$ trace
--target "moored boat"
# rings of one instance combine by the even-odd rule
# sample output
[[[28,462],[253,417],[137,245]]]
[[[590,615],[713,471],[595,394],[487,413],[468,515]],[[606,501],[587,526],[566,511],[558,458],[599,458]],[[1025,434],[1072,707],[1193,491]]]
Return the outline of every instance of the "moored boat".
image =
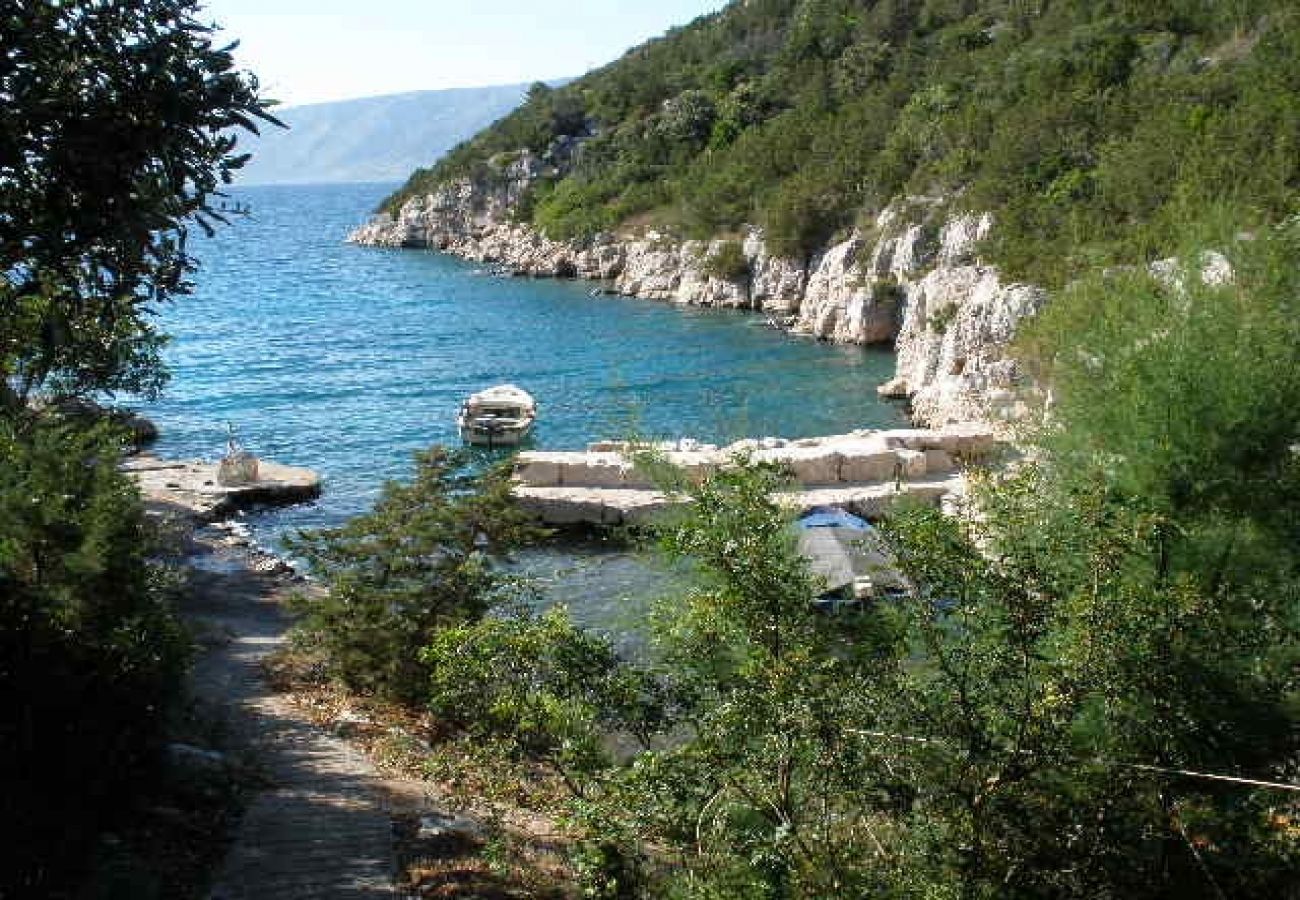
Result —
[[[536,402],[532,396],[514,384],[502,384],[471,395],[462,406],[457,420],[462,440],[468,443],[489,446],[512,446],[521,443],[531,430],[536,417]]]

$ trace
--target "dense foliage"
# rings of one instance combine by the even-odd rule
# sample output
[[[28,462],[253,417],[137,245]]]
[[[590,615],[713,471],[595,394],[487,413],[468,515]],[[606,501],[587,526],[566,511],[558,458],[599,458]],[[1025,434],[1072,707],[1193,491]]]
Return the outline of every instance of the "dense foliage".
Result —
[[[495,605],[508,603],[515,595],[511,582],[492,565],[492,559],[534,538],[538,533],[509,500],[507,474],[499,469],[481,475],[468,470],[469,457],[437,447],[417,455],[417,471],[410,484],[388,483],[372,511],[340,527],[301,534],[291,545],[330,586],[326,593],[309,593],[297,599],[300,641],[325,653],[332,674],[353,688],[409,702],[421,701],[427,694],[431,667],[421,653],[444,628],[477,622]]]
[[[128,389],[154,391],[165,378],[157,353],[163,340],[151,318],[161,303],[188,290],[187,228],[212,225],[209,198],[242,163],[230,130],[267,117],[252,78],[235,71],[229,51],[213,46],[212,29],[199,23],[196,0],[12,0],[0,7],[0,703],[0,767],[4,785],[3,818],[12,826],[0,864],[0,896],[65,896],[83,872],[101,831],[119,824],[142,784],[156,774],[166,719],[183,684],[186,645],[173,613],[166,579],[148,560],[151,536],[134,484],[116,469],[124,436],[85,419],[60,417],[57,402],[36,413],[28,402]]]
[[[996,212],[999,226],[991,254],[1015,275],[1060,284],[1084,262],[1137,259],[1166,252],[1179,226],[1209,201],[1234,201],[1247,220],[1276,221],[1295,207],[1300,179],[1300,33],[1293,4],[1279,0],[1129,2],[1124,0],[748,0],[681,28],[560,89],[535,88],[525,105],[412,179],[385,203],[388,210],[450,178],[494,178],[494,162],[525,148],[561,163],[517,211],[555,238],[584,238],[633,218],[692,236],[711,236],[757,223],[777,252],[799,258],[901,194],[947,196],[957,205]],[[572,165],[552,152],[570,137],[584,141]]]
[[[698,586],[659,609],[653,667],[620,660],[602,638],[582,633],[563,613],[472,616],[435,628],[417,659],[425,668],[408,696],[484,742],[554,768],[574,794],[567,820],[579,839],[573,863],[590,895],[719,898],[828,897],[1294,897],[1300,865],[1300,805],[1294,790],[1300,757],[1300,417],[1300,225],[1250,235],[1199,234],[1228,253],[1235,275],[1226,283],[1204,284],[1198,242],[1184,252],[1185,265],[1159,276],[1122,270],[1077,282],[1033,325],[1020,350],[1055,386],[1047,424],[1024,437],[1035,451],[1013,468],[976,479],[977,515],[958,520],[923,508],[901,510],[883,526],[910,591],[829,617],[813,608],[819,582],[797,551],[788,513],[773,501],[783,476],[768,465],[740,464],[697,485],[679,481],[693,502],[660,529],[668,550],[693,561]]]
[[[1034,437],[1035,461],[986,480],[976,493],[982,514],[966,523],[926,510],[903,511],[886,528],[913,593],[828,622],[811,610],[809,574],[789,547],[784,514],[767,500],[773,477],[761,469],[726,474],[694,491],[690,517],[668,532],[673,549],[691,554],[712,577],[703,589],[665,611],[668,678],[687,684],[689,738],[598,777],[608,800],[595,822],[630,838],[623,859],[650,845],[679,853],[657,889],[683,896],[1148,897],[1293,896],[1300,867],[1300,807],[1294,791],[1300,748],[1300,552],[1297,361],[1300,236],[1293,227],[1229,245],[1236,275],[1232,284],[1203,285],[1198,254],[1164,280],[1130,272],[1078,283],[1039,321],[1027,344],[1055,385],[1051,424]]]
[[[1,805],[6,821],[22,824],[11,833],[0,870],[0,896],[51,896],[81,869],[90,840],[129,809],[129,800],[156,764],[165,713],[182,688],[186,645],[172,611],[167,579],[145,560],[151,544],[134,484],[117,470],[119,438],[114,434],[49,420],[20,429],[10,419],[0,416],[0,700],[6,712],[0,720],[0,765],[5,789]]]

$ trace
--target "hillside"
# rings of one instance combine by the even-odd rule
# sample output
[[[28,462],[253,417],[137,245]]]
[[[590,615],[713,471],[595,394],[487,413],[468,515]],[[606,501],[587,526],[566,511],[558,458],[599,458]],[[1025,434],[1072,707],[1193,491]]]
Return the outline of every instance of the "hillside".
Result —
[[[254,155],[240,176],[241,183],[252,184],[396,181],[406,177],[414,168],[434,161],[453,146],[478,132],[516,107],[524,97],[527,85],[503,85],[477,88],[415,92],[285,108],[275,114],[290,127],[286,129],[266,128],[260,137],[240,137],[240,146]]]
[[[899,196],[940,198],[949,211],[991,212],[997,225],[980,252],[1010,276],[1052,286],[1097,263],[1146,261],[1166,254],[1190,219],[1226,205],[1243,228],[1292,213],[1300,190],[1300,23],[1291,0],[1108,2],[1075,0],[744,0],[628,52],[623,58],[557,90],[534,90],[523,106],[413,177],[383,205],[386,212],[458,178],[493,179],[523,149],[551,163],[511,203],[511,216],[552,239],[584,243],[598,233],[637,226],[685,239],[737,234],[745,224],[760,226],[772,254],[805,262],[857,225],[866,229]]]

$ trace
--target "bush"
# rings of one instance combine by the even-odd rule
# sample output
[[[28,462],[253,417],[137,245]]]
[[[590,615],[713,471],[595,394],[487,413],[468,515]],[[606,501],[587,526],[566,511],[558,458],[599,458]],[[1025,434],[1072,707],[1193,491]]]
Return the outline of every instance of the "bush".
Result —
[[[644,748],[663,716],[663,702],[653,681],[621,660],[607,640],[575,627],[562,607],[537,615],[521,610],[507,616],[489,618],[439,631],[421,656],[430,669],[429,706],[434,715],[479,735],[504,737],[524,757],[545,762],[559,772],[577,795],[583,793],[583,782],[611,763],[607,737],[611,732],[633,737]]]
[[[5,821],[21,825],[10,836],[0,871],[0,895],[44,896],[75,878],[95,834],[116,822],[155,763],[165,716],[181,692],[188,645],[174,616],[164,576],[145,562],[151,541],[135,486],[117,470],[118,436],[103,428],[84,430],[54,421],[16,423],[0,417],[0,677],[0,771],[6,788],[0,805]]]
[[[416,475],[410,484],[389,483],[372,511],[337,528],[303,533],[289,543],[328,584],[327,592],[296,597],[293,607],[304,616],[296,628],[298,642],[323,652],[330,672],[350,687],[415,705],[425,702],[431,667],[420,654],[444,628],[477,621],[488,609],[512,595],[513,583],[492,568],[492,559],[534,538],[538,533],[510,499],[508,472],[502,467],[481,475],[468,471],[469,455],[437,447],[417,455]]]
[[[707,256],[702,267],[705,274],[711,277],[733,282],[738,282],[747,278],[750,273],[750,264],[739,241],[735,240],[727,240],[718,245],[716,249]]]

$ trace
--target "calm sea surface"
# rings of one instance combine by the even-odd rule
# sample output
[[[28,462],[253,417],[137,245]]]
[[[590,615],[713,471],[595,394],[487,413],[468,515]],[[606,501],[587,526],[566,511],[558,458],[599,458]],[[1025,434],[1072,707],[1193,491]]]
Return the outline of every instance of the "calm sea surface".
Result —
[[[875,386],[892,375],[891,353],[831,346],[777,334],[753,314],[684,308],[642,300],[589,295],[590,284],[504,278],[439,253],[358,248],[342,242],[349,229],[362,221],[392,185],[238,188],[229,199],[252,208],[211,239],[196,238],[198,291],[164,311],[172,379],[163,399],[144,408],[163,430],[157,451],[167,456],[217,458],[223,452],[227,422],[235,424],[242,442],[259,456],[319,470],[325,477],[324,495],[316,504],[255,515],[253,529],[269,542],[288,529],[334,524],[369,507],[385,479],[409,474],[412,452],[435,443],[456,443],[454,415],[465,395],[496,383],[514,381],[537,397],[541,410],[533,444],[546,449],[580,449],[589,441],[632,434],[722,442],[745,436],[805,436],[902,423],[901,409],[877,401]],[[588,593],[639,576],[644,567],[621,556],[582,552],[556,555],[561,594]]]

